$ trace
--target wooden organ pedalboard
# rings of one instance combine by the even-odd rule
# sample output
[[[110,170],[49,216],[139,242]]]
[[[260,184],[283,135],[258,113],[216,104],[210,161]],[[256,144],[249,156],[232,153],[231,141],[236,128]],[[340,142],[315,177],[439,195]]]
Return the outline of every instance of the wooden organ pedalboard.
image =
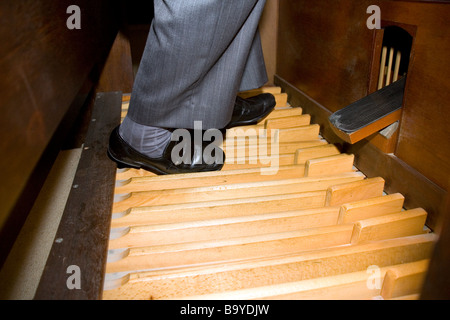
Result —
[[[277,107],[267,118],[257,125],[228,130],[223,146],[227,159],[222,171],[179,175],[157,176],[143,170],[125,169],[117,171],[115,192],[103,299],[188,299],[193,300],[282,299],[418,299],[436,238],[425,226],[427,214],[423,209],[403,210],[403,195],[384,193],[384,180],[380,177],[368,178],[354,167],[354,155],[340,153],[337,147],[321,138],[318,125],[310,124],[311,118],[298,107],[291,107],[280,87],[266,87],[240,94],[245,97],[269,91],[276,97]],[[274,164],[259,156],[260,146],[265,138],[270,156],[277,161],[276,173],[269,171]],[[122,118],[127,114],[128,99],[124,96]]]

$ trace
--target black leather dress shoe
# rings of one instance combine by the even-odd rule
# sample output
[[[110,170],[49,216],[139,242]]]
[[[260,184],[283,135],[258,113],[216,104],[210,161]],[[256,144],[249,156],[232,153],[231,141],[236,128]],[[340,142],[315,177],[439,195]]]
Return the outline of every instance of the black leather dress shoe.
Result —
[[[268,116],[272,111],[276,105],[276,101],[273,95],[269,93],[264,93],[259,95],[245,99],[237,96],[231,121],[226,128],[231,128],[239,126],[249,125],[253,125],[258,123]]]
[[[179,146],[184,142],[170,141],[165,150],[162,157],[158,158],[150,158],[137,151],[128,144],[119,134],[119,126],[113,130],[110,136],[108,151],[107,152],[110,159],[116,162],[119,169],[126,168],[143,169],[159,175],[199,172],[217,171],[221,170],[225,161],[225,156],[222,149],[218,147],[212,148],[215,152],[205,152],[205,148],[209,146],[212,142],[201,142],[201,145],[195,144],[193,131],[189,129],[191,140],[189,146],[191,147],[189,153],[185,153],[183,158],[178,152],[183,149]],[[185,154],[191,156],[187,159]],[[222,154],[215,154],[218,152]]]

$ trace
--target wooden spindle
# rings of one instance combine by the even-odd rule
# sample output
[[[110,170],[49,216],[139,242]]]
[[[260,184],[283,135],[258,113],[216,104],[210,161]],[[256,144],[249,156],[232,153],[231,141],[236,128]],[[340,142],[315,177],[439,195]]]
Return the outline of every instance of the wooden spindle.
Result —
[[[396,60],[394,69],[393,82],[397,81],[398,79],[400,66],[401,60],[401,53],[402,52],[398,51],[396,56]]]
[[[378,85],[378,90],[380,90],[384,85],[385,66],[386,62],[387,52],[387,47],[383,47],[382,52],[380,68],[380,71]]]
[[[393,60],[394,52],[394,48],[391,48],[390,51],[388,63],[388,68],[386,78],[386,86],[388,86],[391,82],[392,70]]]

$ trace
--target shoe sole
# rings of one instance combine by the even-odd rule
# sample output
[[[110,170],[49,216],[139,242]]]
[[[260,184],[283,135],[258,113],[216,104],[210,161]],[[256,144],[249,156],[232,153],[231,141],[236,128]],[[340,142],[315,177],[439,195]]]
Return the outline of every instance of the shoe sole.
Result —
[[[168,175],[171,174],[163,171],[162,171],[155,167],[147,165],[142,165],[130,164],[121,160],[116,159],[112,154],[108,148],[107,153],[109,158],[116,163],[118,169],[134,169],[138,170],[142,169],[148,171],[149,171],[158,175]],[[214,170],[198,171],[192,171],[193,173],[196,172],[206,172],[219,171],[222,169],[220,168]],[[185,173],[189,173],[187,172],[182,172]]]
[[[145,170],[152,172],[158,175],[166,175],[169,174],[160,170],[155,167],[153,167],[146,165],[137,165],[128,163],[121,160],[119,160],[113,156],[109,149],[107,151],[108,156],[112,161],[116,162],[118,170],[119,169],[134,169],[138,170],[142,169]]]

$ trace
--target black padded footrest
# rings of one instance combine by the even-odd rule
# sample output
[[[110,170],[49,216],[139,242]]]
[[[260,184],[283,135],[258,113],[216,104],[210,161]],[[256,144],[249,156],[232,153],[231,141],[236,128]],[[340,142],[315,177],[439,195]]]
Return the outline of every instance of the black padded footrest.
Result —
[[[404,77],[390,85],[379,90],[353,103],[331,115],[328,119],[335,128],[345,133],[352,133],[357,131],[400,109],[402,105],[406,78]]]

